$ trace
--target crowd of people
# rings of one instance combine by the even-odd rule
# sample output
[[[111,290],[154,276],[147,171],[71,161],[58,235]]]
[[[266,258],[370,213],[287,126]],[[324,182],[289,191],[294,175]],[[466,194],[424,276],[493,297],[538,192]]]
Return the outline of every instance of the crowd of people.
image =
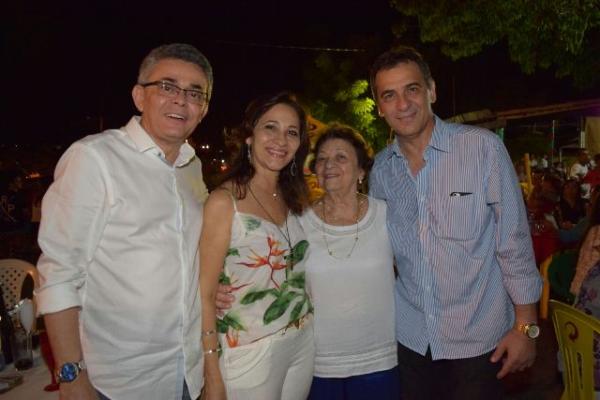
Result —
[[[548,256],[562,261],[557,263],[561,279],[554,279],[553,297],[568,302],[574,302],[575,307],[596,318],[600,318],[600,253],[599,249],[600,237],[600,154],[596,154],[591,160],[586,149],[581,149],[577,155],[577,159],[567,172],[546,168],[538,164],[533,167],[533,183],[534,189],[527,201],[532,238],[538,264],[543,262]],[[600,391],[600,345],[597,338],[594,344],[596,391]]]
[[[577,248],[582,240],[588,226],[597,189],[600,184],[600,164],[596,165],[595,161],[600,162],[600,154],[596,155],[591,161],[587,151],[582,149],[578,153],[576,161],[566,173],[560,170],[536,166],[532,168],[532,177],[533,191],[527,195],[527,206],[534,243],[534,247],[538,264],[557,250]]]
[[[502,399],[502,377],[533,365],[539,331],[536,308],[542,286],[534,254],[537,236],[546,235],[554,241],[580,230],[579,242],[589,230],[588,246],[596,257],[582,261],[573,288],[583,300],[589,278],[598,275],[595,229],[577,228],[587,218],[587,227],[599,224],[582,185],[596,187],[594,171],[581,154],[574,181],[543,172],[535,173],[535,191],[525,200],[510,158],[500,138],[483,128],[444,122],[433,113],[437,87],[426,62],[414,48],[401,47],[382,54],[373,63],[369,77],[377,109],[395,134],[394,142],[375,156],[360,134],[346,125],[330,124],[315,143],[312,167],[324,195],[311,204],[302,168],[310,150],[305,111],[292,94],[284,92],[259,97],[248,105],[241,124],[230,135],[238,150],[229,172],[210,194],[204,184],[200,162],[186,140],[207,114],[214,84],[210,61],[190,44],[169,44],[153,49],[142,61],[131,97],[139,113],[120,129],[112,129],[77,141],[63,154],[42,204],[39,244],[43,253],[38,262],[40,288],[35,292],[56,360],[61,399],[302,399]],[[542,158],[538,169],[545,172],[549,168]]]

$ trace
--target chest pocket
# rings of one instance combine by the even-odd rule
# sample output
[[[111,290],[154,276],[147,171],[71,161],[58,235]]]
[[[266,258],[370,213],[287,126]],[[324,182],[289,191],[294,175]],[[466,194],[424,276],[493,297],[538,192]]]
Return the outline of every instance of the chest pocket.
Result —
[[[439,198],[430,205],[430,214],[435,235],[441,238],[445,238],[455,240],[471,240],[477,237],[489,211],[485,200],[481,194],[477,193],[470,193],[466,192],[455,192],[460,194],[451,196],[448,192],[443,198]]]

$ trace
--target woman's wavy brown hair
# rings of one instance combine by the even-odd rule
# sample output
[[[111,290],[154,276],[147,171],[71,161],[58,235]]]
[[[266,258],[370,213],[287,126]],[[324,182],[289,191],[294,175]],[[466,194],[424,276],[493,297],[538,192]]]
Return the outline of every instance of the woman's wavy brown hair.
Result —
[[[233,159],[231,169],[223,178],[223,182],[228,181],[232,182],[235,195],[239,200],[246,197],[248,184],[255,174],[255,170],[247,156],[249,147],[245,140],[251,136],[258,121],[265,113],[277,104],[284,104],[290,107],[297,113],[300,125],[299,130],[300,144],[294,156],[295,163],[292,161],[281,170],[279,174],[278,187],[287,206],[294,214],[300,215],[308,203],[308,189],[304,178],[303,167],[310,145],[307,129],[306,115],[304,110],[297,101],[293,95],[288,92],[282,92],[258,98],[252,101],[246,109],[242,123],[231,131],[226,140],[227,145],[234,148]]]

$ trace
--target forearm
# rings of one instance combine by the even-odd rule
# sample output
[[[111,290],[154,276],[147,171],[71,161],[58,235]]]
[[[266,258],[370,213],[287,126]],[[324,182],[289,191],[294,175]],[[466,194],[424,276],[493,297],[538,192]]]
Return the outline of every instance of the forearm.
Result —
[[[220,381],[222,378],[220,372],[218,360],[220,347],[218,340],[218,335],[216,325],[216,318],[215,295],[214,293],[208,298],[203,295],[202,318],[202,347],[204,354],[205,375],[207,380],[213,380]]]
[[[54,357],[56,361],[56,365],[59,366],[66,362],[78,362],[83,358],[79,333],[79,308],[71,308],[58,312],[44,315],[44,320]]]

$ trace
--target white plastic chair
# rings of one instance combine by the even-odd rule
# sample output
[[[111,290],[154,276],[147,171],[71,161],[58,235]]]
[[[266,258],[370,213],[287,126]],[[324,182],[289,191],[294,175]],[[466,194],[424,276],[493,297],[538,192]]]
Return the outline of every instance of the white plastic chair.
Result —
[[[17,259],[0,259],[0,285],[2,289],[5,306],[7,310],[11,310],[21,299],[21,293],[24,282],[28,274],[33,280],[35,289],[39,286],[37,268],[28,262]]]

